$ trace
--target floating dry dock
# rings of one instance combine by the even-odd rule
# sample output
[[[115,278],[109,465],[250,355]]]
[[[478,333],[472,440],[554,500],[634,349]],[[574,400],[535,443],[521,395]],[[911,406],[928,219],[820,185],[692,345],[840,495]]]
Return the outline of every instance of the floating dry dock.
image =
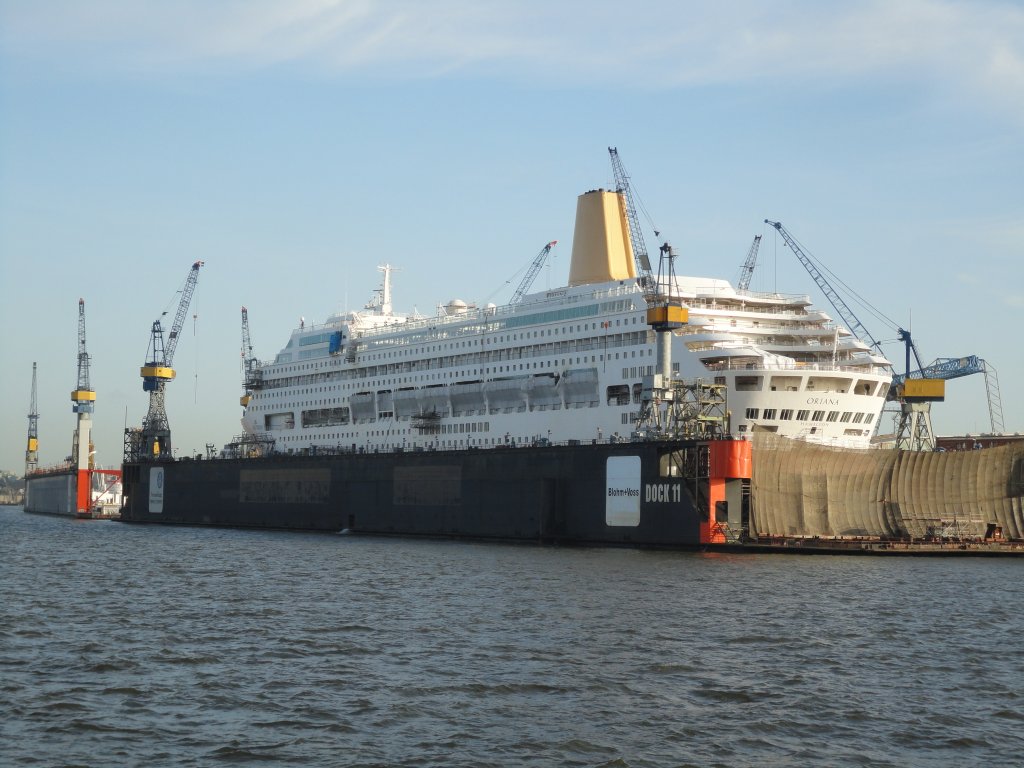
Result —
[[[800,539],[918,543],[1024,543],[1024,441],[973,451],[933,452],[828,448],[759,434],[754,443],[751,492],[754,500],[752,536],[760,540]]]
[[[578,544],[758,552],[892,554],[1024,554],[1024,445],[960,453],[923,453],[825,448],[788,440],[760,438],[753,443],[744,440],[612,442],[446,451],[349,452],[204,460],[126,462],[124,521],[303,530],[344,531],[354,534],[445,537]]]

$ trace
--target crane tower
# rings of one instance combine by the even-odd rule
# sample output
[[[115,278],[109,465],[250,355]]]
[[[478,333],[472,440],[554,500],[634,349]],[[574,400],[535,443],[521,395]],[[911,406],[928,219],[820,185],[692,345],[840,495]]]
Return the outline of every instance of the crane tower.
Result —
[[[154,460],[171,455],[171,434],[165,407],[165,387],[175,376],[175,371],[171,366],[183,323],[196,285],[202,261],[196,261],[192,266],[183,288],[174,321],[165,343],[163,327],[158,317],[151,326],[151,338],[146,362],[140,371],[143,382],[143,390],[150,393],[149,407],[141,429],[137,433],[137,440],[130,430],[126,437],[126,460]]]
[[[71,392],[72,409],[77,415],[77,422],[73,440],[72,456],[77,472],[76,512],[80,514],[88,512],[91,501],[91,481],[89,471],[91,467],[91,429],[96,395],[90,384],[89,369],[90,360],[86,346],[86,339],[84,299],[80,299],[78,318],[78,344],[77,385],[75,390]]]
[[[31,391],[29,420],[25,461],[25,475],[27,476],[38,467],[38,421],[39,415],[37,409],[37,364],[33,361]]]
[[[243,408],[248,406],[252,396],[252,392],[262,387],[262,373],[260,361],[254,356],[251,342],[247,309],[243,305],[241,309],[242,325],[242,342],[241,355],[243,363],[243,383],[244,393],[240,400],[240,404]]]
[[[657,336],[656,361],[652,374],[643,376],[640,413],[636,423],[636,434],[655,439],[684,436],[693,437],[717,434],[724,429],[727,417],[724,389],[721,385],[706,385],[703,381],[684,382],[672,376],[671,344],[673,333],[688,323],[688,309],[678,297],[674,267],[676,253],[668,242],[660,246],[658,274],[654,276],[642,233],[629,179],[616,148],[609,147],[616,187],[627,228],[639,283],[647,306],[646,321]]]

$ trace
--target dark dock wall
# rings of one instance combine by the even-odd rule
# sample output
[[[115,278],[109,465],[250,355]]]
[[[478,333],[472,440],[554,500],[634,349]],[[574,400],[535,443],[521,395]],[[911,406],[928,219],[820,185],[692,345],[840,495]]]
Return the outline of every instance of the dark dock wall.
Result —
[[[707,527],[707,478],[681,476],[664,455],[681,447],[653,443],[501,448],[477,451],[418,452],[162,462],[158,464],[134,464],[125,466],[126,504],[122,516],[125,521],[333,531],[376,534],[439,536],[552,542],[621,544],[647,546],[699,546],[702,522]],[[636,518],[614,516],[612,493],[626,497],[619,503],[637,508]],[[608,478],[611,465],[627,467],[627,490],[609,488],[620,480]],[[686,444],[691,451],[701,450],[695,442]]]

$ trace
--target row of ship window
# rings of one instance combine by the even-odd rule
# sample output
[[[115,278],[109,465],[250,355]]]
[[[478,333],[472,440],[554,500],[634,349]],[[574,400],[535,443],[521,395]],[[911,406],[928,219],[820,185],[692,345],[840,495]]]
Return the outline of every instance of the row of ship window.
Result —
[[[378,360],[396,356],[421,355],[424,351],[436,353],[450,352],[456,348],[464,348],[468,345],[479,344],[478,340],[471,340],[452,343],[443,346],[437,345],[425,350],[408,348],[398,352],[379,352],[367,355],[367,360]],[[308,364],[288,366],[276,371],[267,370],[266,374],[279,373],[293,373],[318,369],[324,366],[324,362],[306,362]],[[572,326],[567,328],[542,330],[533,332],[531,337],[528,332],[521,335],[522,339],[531,338],[541,338],[554,335],[572,333]],[[604,323],[584,324],[582,331],[597,331],[599,326],[606,331],[611,325],[611,320]],[[321,354],[326,357],[325,349],[302,352],[302,358],[305,359],[314,354]],[[572,339],[562,343],[591,341],[600,342],[606,340],[601,337],[593,337],[589,339]],[[624,325],[637,324],[637,317],[627,318]],[[508,336],[509,340],[519,341],[519,335]],[[614,327],[621,327],[621,319],[616,319]],[[504,343],[507,337],[501,336],[500,341],[492,343]],[[532,347],[517,347],[523,351],[532,349]],[[646,336],[647,332],[642,330],[638,335]],[[575,330],[581,333],[581,326],[576,326]],[[369,341],[368,345],[384,343]],[[284,358],[279,357],[279,362],[287,362]],[[625,334],[630,337],[636,334]],[[385,342],[390,345],[395,342]],[[477,352],[472,354],[481,354]]]
[[[522,364],[507,366],[497,366],[485,369],[485,374],[496,373],[512,373],[524,370],[534,370],[553,367],[558,368],[568,365],[581,365],[605,361],[605,355],[591,355],[588,361],[587,356],[576,357],[573,363],[573,358]],[[636,370],[641,371],[640,376],[653,372],[653,366],[639,366],[641,367],[623,368],[623,376],[627,378],[637,378]],[[299,403],[275,404],[253,405],[250,410],[256,411],[295,406]],[[432,381],[436,375],[427,374],[419,376],[401,378],[396,383],[403,384],[415,381]],[[310,394],[330,391],[331,387],[321,387],[314,389],[307,389],[293,394]],[[469,373],[464,371],[447,373],[446,378],[456,378],[467,375],[479,375],[475,370]],[[340,386],[346,389],[367,387],[367,382],[359,381]],[[673,363],[673,371],[679,373],[679,363]],[[333,398],[329,402],[339,402],[340,398]],[[653,355],[653,350],[647,350],[647,355]],[[615,359],[619,359],[620,352],[615,354]],[[633,371],[633,375],[627,375],[626,371]],[[632,351],[632,357],[636,356],[638,352]],[[606,356],[610,360],[612,356],[610,354]],[[640,356],[645,353],[641,349]],[[621,353],[625,357],[628,353]],[[368,382],[372,385],[376,382]]]
[[[871,424],[874,418],[874,413],[862,413],[816,410],[798,410],[795,417],[797,421],[853,423]],[[747,420],[794,420],[794,409],[783,409],[765,408],[762,416],[760,408],[746,408],[746,416]]]
[[[377,353],[369,355],[368,360],[378,360],[415,354],[446,352],[450,350],[482,345],[486,340],[492,343],[507,343],[524,339],[549,337],[553,335],[563,335],[574,332],[571,326],[551,329],[528,332],[521,335],[517,334],[508,336],[492,336],[454,342],[450,344],[433,346],[425,349],[410,349],[404,339],[400,343],[407,348],[397,352],[392,351]],[[366,341],[367,348],[371,349],[377,345],[395,346],[399,341],[390,340],[384,342]],[[576,326],[575,332],[591,330],[597,330],[597,323],[582,326]],[[614,325],[619,328],[623,323],[621,319],[616,319]],[[603,328],[612,328],[611,321],[607,321],[607,325],[600,323]],[[637,317],[632,317],[632,324],[637,324]],[[630,318],[626,318],[625,325],[630,324]]]

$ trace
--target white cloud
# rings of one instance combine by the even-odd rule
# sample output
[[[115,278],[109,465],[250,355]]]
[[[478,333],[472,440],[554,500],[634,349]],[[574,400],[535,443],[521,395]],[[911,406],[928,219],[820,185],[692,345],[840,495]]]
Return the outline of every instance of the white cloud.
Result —
[[[655,89],[689,85],[786,81],[825,83],[872,78],[920,82],[950,100],[986,101],[1024,121],[1024,7],[997,1],[918,0],[823,3],[806,0],[768,4],[751,0],[717,3],[642,0],[632,3],[523,0],[514,4],[492,0],[231,0],[224,2],[133,0],[39,0],[0,5],[0,40],[5,56],[101,74],[260,69],[290,61],[324,73],[383,74],[394,77],[422,77],[454,72],[570,84],[616,83]]]

